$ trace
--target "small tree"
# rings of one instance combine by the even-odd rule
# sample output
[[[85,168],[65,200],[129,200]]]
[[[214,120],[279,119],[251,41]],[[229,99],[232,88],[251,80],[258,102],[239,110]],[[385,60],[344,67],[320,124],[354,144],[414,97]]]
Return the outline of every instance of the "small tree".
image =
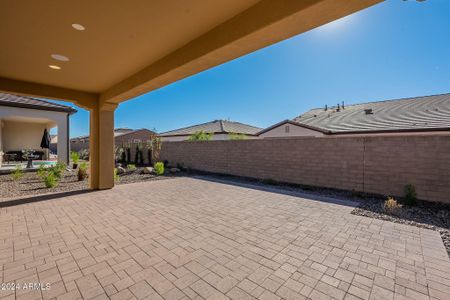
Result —
[[[140,148],[139,150],[139,146],[140,145],[136,144],[135,155],[134,163],[137,164],[139,163],[139,152]]]
[[[127,147],[126,150],[126,157],[127,157],[126,161],[127,163],[131,163],[131,151],[130,147]]]
[[[147,145],[148,151],[149,151],[150,161],[151,159],[150,164],[152,164],[158,161],[159,159],[162,146],[162,142],[160,138],[158,137],[153,137]]]
[[[417,204],[417,194],[415,188],[412,184],[408,184],[404,186],[404,203],[409,206],[413,206]]]
[[[194,133],[190,136],[188,140],[191,141],[208,141],[212,139],[213,137],[213,133],[207,133],[202,130]]]

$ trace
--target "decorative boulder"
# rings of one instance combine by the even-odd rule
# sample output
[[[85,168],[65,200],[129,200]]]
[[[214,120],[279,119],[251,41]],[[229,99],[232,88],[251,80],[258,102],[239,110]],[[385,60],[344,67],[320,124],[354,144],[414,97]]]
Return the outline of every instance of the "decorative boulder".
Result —
[[[142,170],[142,174],[153,174],[154,172],[154,168],[152,167],[144,167]]]
[[[180,169],[178,168],[171,168],[170,171],[172,173],[176,173],[180,172]]]
[[[118,175],[123,174],[127,173],[126,172],[126,170],[122,167],[117,167],[117,173]]]

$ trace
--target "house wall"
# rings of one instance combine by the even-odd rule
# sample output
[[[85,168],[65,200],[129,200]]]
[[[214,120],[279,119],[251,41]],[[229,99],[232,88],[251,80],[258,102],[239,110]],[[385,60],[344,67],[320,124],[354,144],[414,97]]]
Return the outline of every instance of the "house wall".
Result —
[[[36,123],[17,122],[11,121],[4,121],[3,132],[3,152],[12,151],[19,151],[25,149],[41,150],[40,145],[42,137],[44,131],[48,124]]]
[[[16,107],[0,106],[0,118],[5,122],[22,122],[26,124],[30,123],[37,124],[46,124],[48,125],[26,127],[30,129],[25,132],[20,131],[18,136],[19,140],[18,141],[15,134],[7,132],[12,129],[14,133],[14,128],[8,128],[4,127],[2,132],[3,138],[2,146],[6,149],[19,150],[23,149],[35,144],[35,140],[39,138],[39,141],[36,149],[40,149],[40,144],[42,137],[44,127],[47,126],[48,129],[52,127],[58,126],[58,143],[57,147],[58,157],[58,161],[67,162],[68,158],[68,154],[67,139],[68,135],[67,118],[67,113],[63,112],[41,110]],[[33,131],[38,128],[41,130],[37,136],[30,139],[26,137],[30,136],[29,132]],[[9,141],[5,137],[7,136],[13,139],[12,145],[8,145]],[[6,152],[10,150],[2,150]]]
[[[385,136],[363,137],[318,137],[284,138],[235,141],[179,142],[167,142],[162,145],[161,159],[168,159],[170,166],[180,163],[189,168],[211,172],[251,177],[262,179],[268,178],[283,182],[366,192],[384,195],[402,196],[405,184],[414,184],[420,199],[450,203],[450,186],[449,182],[450,168],[450,135],[441,136],[435,135],[422,135],[420,136]]]
[[[279,137],[290,137],[307,136],[311,136],[318,137],[323,136],[325,135],[321,132],[313,130],[296,125],[287,123],[288,124],[283,124],[272,129],[259,135],[260,138]],[[288,127],[288,132],[286,132],[286,127]]]

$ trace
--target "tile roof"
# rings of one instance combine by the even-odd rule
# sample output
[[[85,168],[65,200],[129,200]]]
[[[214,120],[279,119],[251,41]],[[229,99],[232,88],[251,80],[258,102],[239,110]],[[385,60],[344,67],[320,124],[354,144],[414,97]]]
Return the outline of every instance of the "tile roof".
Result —
[[[334,133],[388,131],[405,131],[442,130],[446,129],[450,130],[450,94],[437,95],[398,99],[373,102],[351,105],[347,105],[343,108],[331,107],[326,110],[322,108],[313,109],[293,119],[293,121]]]
[[[145,128],[137,129],[121,128],[117,128],[115,129],[114,130],[114,137],[124,136],[130,134],[142,131],[146,131],[150,134],[152,135],[156,135],[157,134],[153,131]],[[83,136],[79,136],[71,138],[70,140],[76,142],[74,141],[85,140],[89,140],[89,135],[85,135]]]
[[[218,134],[223,133],[240,133],[250,135],[254,135],[262,129],[257,127],[245,124],[238,122],[223,120],[214,120],[214,121],[206,123],[196,125],[165,132],[158,135],[163,136],[179,136],[190,135],[196,132],[201,131]]]
[[[77,111],[71,107],[39,99],[29,97],[25,96],[21,96],[10,94],[4,93],[0,93],[0,106],[7,106],[34,109],[44,110],[66,112],[72,114]]]

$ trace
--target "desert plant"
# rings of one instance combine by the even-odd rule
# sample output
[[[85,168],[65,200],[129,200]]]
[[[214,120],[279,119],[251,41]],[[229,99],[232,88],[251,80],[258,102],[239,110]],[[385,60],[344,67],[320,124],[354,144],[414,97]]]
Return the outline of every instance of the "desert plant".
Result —
[[[80,158],[80,156],[78,152],[73,151],[71,152],[71,156],[72,164],[73,162],[72,168],[75,169],[78,167],[78,163]]]
[[[59,178],[51,171],[48,172],[47,171],[43,178],[44,183],[46,188],[52,188],[57,186]]]
[[[44,175],[45,177],[46,171],[46,167],[45,169],[44,165],[41,164],[38,169],[37,173],[38,177],[43,179]]]
[[[115,158],[116,162],[121,162],[119,163],[125,164],[126,162],[126,155],[124,146],[123,145],[119,147],[115,147]]]
[[[135,164],[143,164],[143,159],[142,152],[141,148],[139,144],[136,144],[135,157]]]
[[[137,168],[135,164],[128,164],[127,166],[127,170],[131,172],[134,172]]]
[[[126,149],[126,161],[127,163],[131,163],[131,150],[128,146]]]
[[[393,197],[388,197],[388,199],[383,203],[382,208],[384,212],[390,214],[394,215],[398,213],[399,209],[403,208],[401,207],[403,206],[396,201]]]
[[[49,173],[53,173],[59,180],[62,176],[63,171],[66,169],[66,164],[58,162],[55,166],[48,168]]]
[[[406,184],[404,188],[404,203],[409,206],[413,206],[417,204],[417,194],[415,188],[412,184]]]
[[[247,136],[245,134],[241,133],[229,133],[228,135],[230,140],[243,140],[247,139]]]
[[[147,145],[149,155],[149,159],[150,159],[149,163],[152,164],[158,161],[159,159],[162,146],[162,142],[160,138],[158,137],[153,137]]]
[[[17,164],[15,168],[11,175],[14,181],[20,180],[24,175],[24,172],[21,164]]]
[[[208,133],[201,130],[194,133],[191,136],[190,135],[188,140],[191,141],[208,141],[212,139],[213,135],[213,133]]]
[[[78,176],[78,181],[83,181],[86,177],[87,179],[87,170],[88,166],[86,162],[82,162],[79,167],[78,169],[77,178]]]
[[[79,155],[80,159],[85,160],[89,160],[89,151],[88,149],[84,149],[80,151],[79,150]]]
[[[164,168],[165,170],[164,163],[162,162],[156,162],[154,166],[154,170],[156,174],[156,175],[160,176],[158,175],[163,175],[164,173]]]
[[[119,181],[120,179],[120,177],[118,173],[118,169],[116,168],[114,168],[114,179],[115,181]]]

